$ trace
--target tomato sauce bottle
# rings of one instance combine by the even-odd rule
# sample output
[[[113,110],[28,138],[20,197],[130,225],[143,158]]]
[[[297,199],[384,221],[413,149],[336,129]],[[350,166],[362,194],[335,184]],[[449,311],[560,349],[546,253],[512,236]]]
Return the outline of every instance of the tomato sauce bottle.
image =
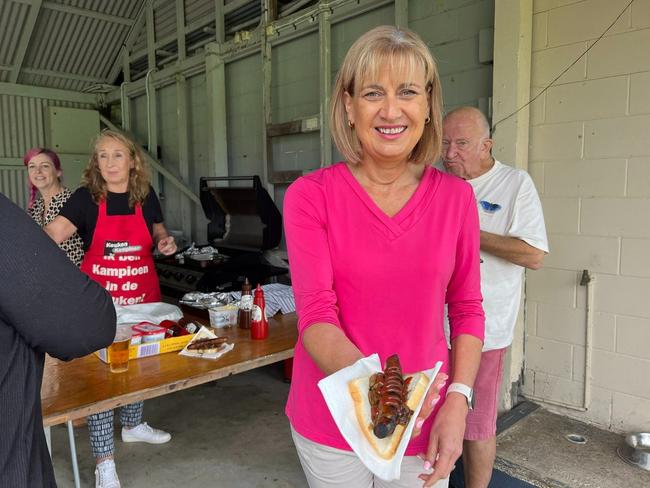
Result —
[[[265,302],[264,293],[259,283],[255,289],[254,296],[253,305],[251,313],[251,338],[255,340],[262,340],[268,338],[268,322],[265,313]]]
[[[238,327],[244,329],[250,329],[251,325],[251,311],[253,303],[253,298],[251,294],[251,285],[247,277],[242,287],[241,297],[240,304],[238,312]]]

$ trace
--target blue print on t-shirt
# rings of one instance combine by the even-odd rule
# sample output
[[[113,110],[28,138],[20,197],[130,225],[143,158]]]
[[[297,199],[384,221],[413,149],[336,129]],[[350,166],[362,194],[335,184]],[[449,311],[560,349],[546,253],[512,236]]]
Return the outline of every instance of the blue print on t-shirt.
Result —
[[[479,202],[483,210],[489,213],[494,213],[499,210],[501,209],[501,205],[500,205],[496,203],[491,203],[485,200],[482,200]]]

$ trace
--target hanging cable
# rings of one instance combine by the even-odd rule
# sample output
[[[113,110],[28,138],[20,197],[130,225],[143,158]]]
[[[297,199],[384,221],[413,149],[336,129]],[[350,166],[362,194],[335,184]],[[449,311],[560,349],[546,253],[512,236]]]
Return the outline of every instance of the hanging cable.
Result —
[[[523,105],[507,116],[494,123],[492,127],[492,132],[494,133],[498,125],[514,116],[522,110],[527,107],[549,89],[560,78],[570,69],[592,49],[606,34],[616,23],[635,0],[630,0],[614,20],[591,45],[583,52],[568,66],[544,88],[536,95]]]

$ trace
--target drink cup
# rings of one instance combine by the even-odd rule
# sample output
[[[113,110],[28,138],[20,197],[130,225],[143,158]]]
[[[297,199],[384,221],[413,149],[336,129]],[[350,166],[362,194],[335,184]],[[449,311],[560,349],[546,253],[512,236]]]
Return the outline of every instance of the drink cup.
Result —
[[[110,371],[113,373],[120,373],[128,371],[129,360],[129,356],[130,334],[126,331],[117,330],[118,331],[113,342],[109,347]]]

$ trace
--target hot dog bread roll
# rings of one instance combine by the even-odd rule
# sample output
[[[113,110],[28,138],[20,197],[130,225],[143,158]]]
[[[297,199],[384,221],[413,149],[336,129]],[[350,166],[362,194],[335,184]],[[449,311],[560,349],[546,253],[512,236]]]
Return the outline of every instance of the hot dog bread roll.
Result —
[[[396,424],[394,432],[386,437],[381,439],[377,437],[373,431],[373,427],[371,413],[371,407],[369,399],[369,377],[362,377],[348,382],[348,388],[354,403],[356,417],[361,430],[375,451],[381,458],[389,460],[394,456],[401,439],[406,429],[406,425]],[[409,409],[414,411],[425,394],[429,379],[425,374],[421,373],[415,373],[417,374],[405,376],[405,378],[412,377],[408,386],[408,391],[406,404]]]

